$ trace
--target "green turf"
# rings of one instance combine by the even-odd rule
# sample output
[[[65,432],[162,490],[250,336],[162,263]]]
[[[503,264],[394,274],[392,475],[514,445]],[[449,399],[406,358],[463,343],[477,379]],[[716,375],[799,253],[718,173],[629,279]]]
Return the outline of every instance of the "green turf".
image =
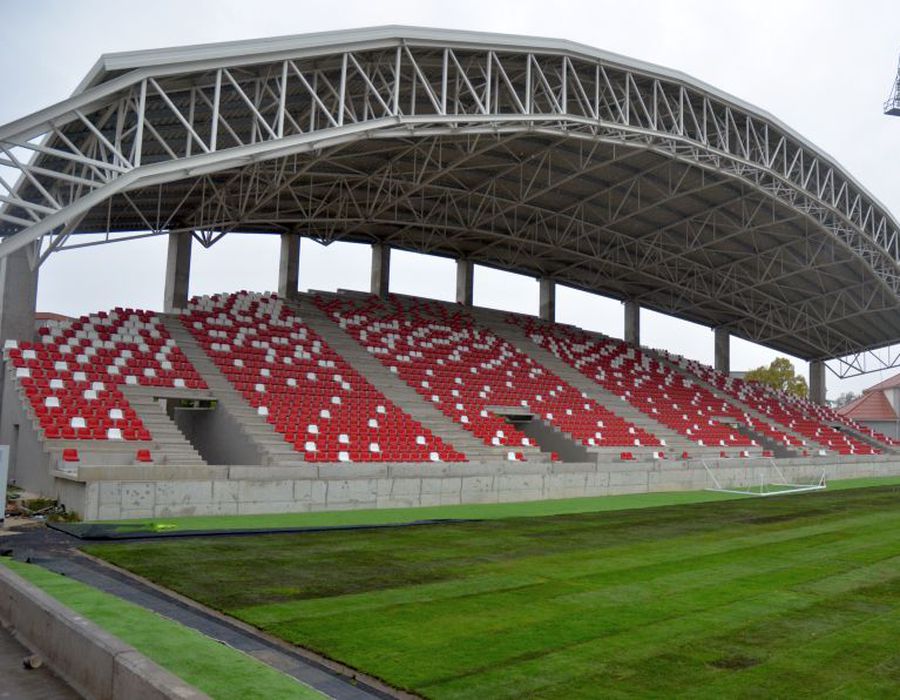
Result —
[[[891,697],[900,683],[900,487],[837,489],[809,494],[545,517],[512,518],[434,527],[97,545],[88,550],[292,642],[308,646],[404,688],[435,698],[723,697]]]
[[[73,610],[133,647],[175,675],[216,699],[231,700],[290,698],[305,700],[324,697],[316,691],[240,652],[206,637],[200,633],[145,609],[71,579],[32,565],[0,557],[0,564],[7,567]]]

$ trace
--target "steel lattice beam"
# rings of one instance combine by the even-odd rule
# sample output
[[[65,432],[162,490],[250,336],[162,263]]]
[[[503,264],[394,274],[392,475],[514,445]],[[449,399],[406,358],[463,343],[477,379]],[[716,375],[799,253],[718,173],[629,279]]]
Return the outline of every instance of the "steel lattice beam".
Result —
[[[44,238],[43,255],[78,245],[78,233],[105,233],[105,242],[188,229],[207,247],[227,233],[296,231],[325,240],[373,240],[555,278],[560,283],[641,299],[641,303],[688,319],[728,326],[734,333],[812,359],[829,358],[900,340],[900,238],[896,220],[835,162],[771,116],[685,76],[566,42],[429,30],[381,29],[107,57],[73,97],[0,128],[0,257]]]

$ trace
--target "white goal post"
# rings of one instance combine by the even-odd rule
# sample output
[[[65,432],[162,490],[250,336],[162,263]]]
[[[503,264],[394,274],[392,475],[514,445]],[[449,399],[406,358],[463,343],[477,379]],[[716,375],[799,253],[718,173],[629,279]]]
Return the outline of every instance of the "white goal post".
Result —
[[[737,479],[727,480],[723,478],[703,460],[702,463],[707,473],[709,486],[704,490],[725,493],[752,496],[770,496],[792,494],[823,490],[827,488],[825,471],[816,482],[803,484],[793,483],[786,478],[782,470],[771,458],[766,464],[754,467],[748,467],[748,471],[753,471],[752,478],[736,483]]]

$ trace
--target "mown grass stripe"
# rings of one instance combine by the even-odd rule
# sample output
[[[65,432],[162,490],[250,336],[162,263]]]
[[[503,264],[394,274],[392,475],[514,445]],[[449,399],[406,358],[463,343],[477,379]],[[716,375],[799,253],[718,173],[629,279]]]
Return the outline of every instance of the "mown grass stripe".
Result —
[[[900,666],[894,645],[868,643],[900,635],[900,488],[888,486],[825,491],[803,495],[453,524],[441,527],[196,540],[93,546],[91,551],[291,641],[308,646],[397,685],[434,698],[569,698],[607,696],[805,696],[822,694],[867,696],[882,694]],[[838,663],[849,648],[863,655],[849,663]],[[192,560],[198,573],[184,571]]]

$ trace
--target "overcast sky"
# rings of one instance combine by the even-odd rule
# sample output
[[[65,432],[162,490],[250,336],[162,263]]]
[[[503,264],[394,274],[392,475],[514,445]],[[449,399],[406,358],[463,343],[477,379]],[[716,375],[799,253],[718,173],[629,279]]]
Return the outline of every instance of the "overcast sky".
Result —
[[[126,0],[0,0],[0,124],[66,98],[102,53],[389,24],[405,24],[565,38],[682,71],[772,113],[837,159],[897,216],[900,212],[897,165],[900,161],[900,119],[882,116],[881,107],[895,78],[900,47],[900,4],[896,0],[705,2],[697,1],[593,2],[468,1],[354,2],[158,0],[139,3]],[[74,315],[121,305],[160,308],[164,275],[165,239],[152,239],[54,254],[41,269],[38,309]],[[194,247],[191,294],[242,289],[267,290],[277,286],[277,237],[230,235],[210,250]],[[301,256],[302,289],[367,288],[370,253],[365,246],[335,244],[326,249],[304,239]],[[392,263],[391,290],[451,300],[455,287],[453,262],[395,251]],[[709,329],[643,311],[642,342],[712,363],[714,343]],[[557,319],[621,337],[624,316],[620,302],[559,288],[557,302]],[[475,303],[536,313],[538,283],[532,279],[476,268]],[[732,339],[732,370],[745,370],[768,362],[777,355],[768,349]],[[890,375],[879,373],[841,383],[829,374],[829,398],[847,390],[858,390]],[[793,358],[799,371],[807,372],[806,364]]]

